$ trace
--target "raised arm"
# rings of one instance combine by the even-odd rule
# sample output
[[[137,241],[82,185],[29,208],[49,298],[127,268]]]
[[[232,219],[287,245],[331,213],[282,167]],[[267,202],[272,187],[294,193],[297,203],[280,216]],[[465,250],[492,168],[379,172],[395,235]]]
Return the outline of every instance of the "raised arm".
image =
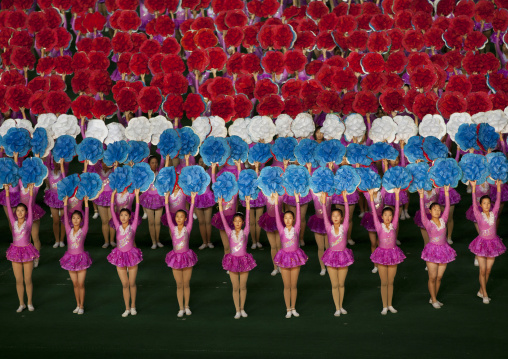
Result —
[[[228,224],[223,212],[222,201],[223,203],[223,197],[219,198],[219,213],[226,232],[229,238],[230,232],[231,234],[231,229]]]
[[[247,199],[246,197],[246,207],[245,220],[244,237],[247,241],[250,231],[250,197]]]
[[[494,215],[497,216],[500,208],[501,200],[501,183],[498,179],[498,181],[496,181],[497,188],[497,192],[496,201],[493,210]]]
[[[441,217],[445,223],[448,221],[449,214],[450,210],[450,202],[449,193],[447,188],[445,188],[445,208],[443,213]]]
[[[349,210],[349,206],[347,202],[348,201],[345,201],[344,210],[344,217],[342,225],[343,227],[343,232],[346,236],[347,238],[347,234],[349,229],[349,217],[350,215]]]
[[[325,203],[322,203],[321,201],[321,205],[323,213],[323,217],[325,228],[328,233],[329,229],[330,231],[331,225],[329,218],[329,214],[327,213],[326,202],[325,200]]]
[[[140,205],[139,200],[139,189],[137,189],[135,190],[136,198],[136,204],[135,211],[133,219],[133,223],[131,226],[134,232],[136,230],[138,225],[139,209]]]
[[[299,233],[301,228],[301,223],[300,210],[300,206],[299,199],[297,199],[296,208],[295,228],[295,233]]]
[[[399,217],[400,198],[399,197],[400,193],[400,189],[395,189],[395,198],[396,196],[395,210],[394,217],[392,221],[393,228],[396,229],[398,225]]]
[[[477,221],[478,223],[478,219],[480,218],[480,212],[478,209],[478,203],[476,199],[476,183],[475,181],[471,181],[470,184],[471,184],[472,194],[472,203],[473,211],[475,218]]]
[[[188,214],[188,222],[186,227],[187,229],[188,234],[190,235],[191,229],[192,231],[193,222],[194,204],[194,199],[192,199]]]
[[[369,202],[373,219],[374,225],[377,231],[381,230],[380,229],[380,224],[374,202],[373,198],[374,194],[373,195],[373,190],[369,190]]]
[[[28,227],[31,227],[33,223],[33,211],[32,211],[34,199],[33,192],[33,184],[29,184],[29,189],[30,199],[28,205],[28,209],[27,218],[26,222]]]
[[[422,223],[425,228],[428,226],[429,222],[425,211],[424,198],[423,190],[420,191],[422,191],[420,194],[420,214]]]
[[[116,193],[116,191],[114,191],[111,196],[110,209],[110,211],[114,225],[115,229],[119,229],[118,228],[120,225],[120,223],[117,216],[115,212],[114,203],[116,201],[114,201]]]
[[[86,196],[84,201],[85,205],[85,212],[83,221],[84,221],[82,229],[83,233],[87,233],[88,232],[89,220],[89,212],[88,199]]]
[[[67,203],[67,199],[64,199],[64,224],[66,233],[69,233],[71,230],[72,229],[69,223],[68,207]]]
[[[281,214],[279,210],[279,205],[278,200],[279,202],[278,194],[275,194],[275,218],[278,232],[281,233],[283,233],[284,229],[284,227],[280,218]]]
[[[16,220],[13,213],[11,206],[10,199],[9,189],[8,185],[4,185],[5,195],[6,193],[6,198],[7,214],[11,225],[15,225],[14,224]]]

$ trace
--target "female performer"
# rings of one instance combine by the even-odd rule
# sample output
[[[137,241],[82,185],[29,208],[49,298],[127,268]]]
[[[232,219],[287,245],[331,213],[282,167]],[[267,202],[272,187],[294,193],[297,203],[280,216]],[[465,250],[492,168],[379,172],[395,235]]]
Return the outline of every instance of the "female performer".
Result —
[[[275,256],[281,248],[281,242],[279,233],[277,229],[276,217],[281,216],[282,212],[282,202],[276,202],[274,195],[270,196],[271,197],[266,197],[266,205],[267,209],[265,213],[261,215],[258,222],[260,227],[265,230],[271,249],[271,256],[274,267],[273,271],[271,273],[272,277],[279,273],[279,269],[273,260]],[[261,192],[259,195],[263,195]]]

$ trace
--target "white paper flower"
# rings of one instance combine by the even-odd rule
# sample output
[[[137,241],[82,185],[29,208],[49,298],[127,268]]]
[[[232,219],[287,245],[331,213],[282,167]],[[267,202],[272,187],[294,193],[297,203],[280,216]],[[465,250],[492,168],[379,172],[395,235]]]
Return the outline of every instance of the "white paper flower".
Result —
[[[280,114],[277,118],[275,122],[276,130],[277,128],[277,133],[279,137],[293,137],[294,135],[292,131],[291,130],[291,126],[293,122],[293,120],[289,115],[285,114]]]
[[[165,129],[172,129],[174,125],[163,116],[161,115],[158,116],[152,117],[152,118],[148,120],[150,121],[152,128],[152,132],[151,143],[156,146],[159,142],[160,136]]]
[[[341,121],[340,117],[334,114],[327,114],[324,121],[320,131],[323,135],[325,139],[329,140],[330,139],[336,139],[340,140],[345,130],[345,124]]]
[[[307,113],[301,113],[296,116],[291,126],[291,130],[296,138],[306,138],[310,136],[314,133],[315,129],[315,124],[311,115]]]
[[[471,124],[473,123],[471,117],[468,113],[464,112],[465,113],[453,113],[450,117],[450,119],[447,124],[447,132],[450,137],[454,142],[455,140],[455,136],[458,132],[458,128],[463,124]]]
[[[383,117],[375,119],[372,124],[372,126],[369,132],[369,138],[374,142],[384,142],[391,143],[395,140],[395,136],[397,129],[397,125],[392,118],[387,116],[383,116]]]
[[[125,127],[121,124],[116,122],[112,122],[114,123],[111,123],[106,126],[108,130],[108,134],[104,142],[107,146],[108,145],[114,142],[121,141],[125,141],[128,139],[125,135]]]
[[[344,135],[347,141],[351,141],[355,137],[360,138],[364,136],[366,131],[366,126],[364,120],[362,116],[358,114],[350,114],[345,121],[345,125],[346,129]]]
[[[31,121],[24,119],[16,119],[16,127],[19,128],[23,128],[29,131],[31,133],[29,134],[33,134],[34,129]]]
[[[31,122],[29,120],[23,119],[8,119],[4,121],[4,122],[0,127],[0,134],[1,136],[5,136],[5,135],[10,128],[22,128],[27,130],[31,134],[33,133],[34,129]]]
[[[63,135],[69,135],[75,138],[80,132],[80,128],[77,118],[73,115],[69,115],[63,114],[58,117],[55,123],[51,127],[54,139],[55,139]]]
[[[275,125],[270,117],[266,116],[256,116],[251,119],[248,129],[248,132],[253,142],[260,142],[262,139],[266,144],[272,141],[277,132]]]
[[[494,110],[492,111],[488,111],[486,114],[488,119],[487,123],[493,127],[494,127],[495,131],[499,133],[503,133],[504,129],[507,127],[508,123],[508,116],[501,110]]]
[[[85,133],[85,136],[95,138],[102,142],[108,137],[108,129],[104,121],[99,119],[93,119],[88,121],[87,129]]]
[[[420,136],[424,137],[433,136],[440,139],[446,134],[446,126],[443,117],[439,115],[435,115],[427,114],[423,118],[419,126],[419,132]]]
[[[42,127],[47,129],[52,127],[52,126],[57,120],[57,118],[55,114],[51,113],[47,113],[43,114],[40,114],[37,118],[37,123],[35,127],[36,128]]]
[[[132,118],[129,122],[127,127],[125,131],[125,135],[128,140],[135,141],[143,141],[147,143],[151,142],[152,129],[150,121],[146,117],[142,116],[140,117]]]
[[[16,121],[13,119],[6,119],[0,127],[0,134],[2,137],[5,136],[10,128],[15,128],[16,126]]]
[[[408,116],[395,116],[393,119],[397,126],[396,134],[395,143],[399,143],[401,141],[408,142],[409,138],[418,134],[418,128],[412,118]]]
[[[225,138],[227,135],[227,130],[225,126],[225,120],[218,116],[211,116],[209,117],[211,128],[211,130],[208,136],[221,137]]]
[[[474,124],[487,123],[488,123],[488,116],[486,112],[479,112],[473,115],[472,115],[471,119]]]
[[[239,118],[234,121],[232,125],[228,128],[229,136],[237,136],[243,139],[247,144],[251,144],[253,142],[250,136],[249,135],[249,130],[248,130],[251,119],[249,118]]]
[[[200,116],[195,119],[192,123],[192,127],[196,134],[200,137],[200,141],[203,142],[211,131],[211,126],[210,121],[208,117]]]
[[[55,144],[55,140],[53,139],[52,135],[49,134],[47,135],[48,145],[46,149],[42,158],[47,158],[45,157],[49,156],[49,155]]]

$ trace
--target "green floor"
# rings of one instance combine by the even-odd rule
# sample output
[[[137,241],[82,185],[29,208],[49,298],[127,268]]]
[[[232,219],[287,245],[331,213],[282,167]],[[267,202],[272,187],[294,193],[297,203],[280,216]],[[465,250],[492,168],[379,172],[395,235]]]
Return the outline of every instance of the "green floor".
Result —
[[[246,309],[249,315],[247,319],[235,320],[229,278],[221,268],[222,248],[217,231],[212,232],[216,249],[196,250],[200,242],[197,227],[192,233],[191,245],[200,257],[191,281],[191,301],[192,317],[176,318],[178,308],[171,270],[163,263],[170,244],[167,228],[162,235],[163,249],[151,250],[146,221],[138,229],[137,244],[143,250],[144,260],[140,266],[138,280],[137,317],[120,317],[124,309],[120,283],[114,267],[107,262],[106,257],[110,250],[101,248],[100,220],[92,220],[86,246],[94,261],[87,275],[85,316],[72,314],[75,304],[72,288],[67,272],[60,268],[58,261],[66,248],[53,249],[50,216],[43,218],[41,233],[43,245],[40,267],[33,271],[35,312],[14,313],[18,305],[11,266],[4,254],[11,240],[5,218],[1,217],[0,270],[0,316],[1,320],[0,351],[1,358],[48,357],[60,358],[67,354],[77,357],[128,357],[145,358],[176,353],[176,358],[197,356],[218,357],[267,357],[312,358],[324,356],[394,358],[465,358],[506,358],[508,346],[503,339],[508,317],[508,258],[506,253],[496,261],[489,285],[490,305],[484,305],[476,295],[478,288],[477,271],[467,245],[476,236],[473,224],[465,220],[465,212],[472,200],[463,192],[463,203],[456,208],[454,237],[458,258],[447,269],[439,298],[446,305],[437,311],[428,304],[427,275],[424,262],[420,258],[422,243],[420,232],[411,219],[401,222],[400,238],[407,260],[399,266],[395,284],[394,305],[400,313],[382,316],[378,274],[372,274],[367,233],[359,224],[356,211],[353,231],[355,263],[351,266],[346,283],[345,307],[350,314],[335,318],[329,279],[319,276],[317,249],[311,232],[306,233],[307,244],[304,249],[311,259],[301,270],[297,307],[300,318],[285,319],[281,276],[270,277],[271,263],[266,237],[262,237],[263,249],[252,251],[258,265],[249,278]],[[499,235],[508,239],[507,213],[505,209]],[[417,197],[413,195],[410,212],[415,213]]]

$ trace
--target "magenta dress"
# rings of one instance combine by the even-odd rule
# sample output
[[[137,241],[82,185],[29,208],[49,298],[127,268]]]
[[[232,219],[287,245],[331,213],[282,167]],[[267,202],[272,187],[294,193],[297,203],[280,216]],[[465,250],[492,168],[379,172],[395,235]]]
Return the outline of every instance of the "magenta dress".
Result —
[[[60,260],[60,264],[63,269],[70,271],[79,271],[84,270],[90,267],[92,263],[92,260],[88,252],[84,250],[84,243],[88,230],[89,208],[85,206],[85,213],[82,221],[82,225],[78,232],[74,234],[74,227],[69,224],[67,205],[64,208],[64,223],[67,236],[67,250],[64,255]]]
[[[185,210],[187,213],[186,204],[186,196],[180,188],[178,191],[171,194],[169,198],[169,213],[174,223],[175,219],[176,212],[180,210]],[[161,216],[161,224],[167,227],[169,227],[166,215]],[[189,218],[187,218],[185,225],[188,223]],[[191,212],[189,212],[189,216],[193,216]],[[165,213],[168,213],[167,209]]]
[[[166,219],[169,226],[172,240],[173,249],[166,256],[165,261],[168,266],[174,269],[182,269],[194,266],[198,260],[197,256],[193,250],[189,249],[189,239],[192,228],[193,222],[192,214],[195,206],[191,204],[187,223],[179,232],[179,227],[174,224],[170,209],[168,204],[165,204],[166,212]],[[184,193],[180,190],[180,192]]]
[[[425,213],[424,198],[420,198],[420,213],[421,221],[429,236],[429,243],[426,244],[422,253],[421,258],[427,262],[442,264],[449,263],[456,259],[456,254],[455,250],[451,248],[446,239],[447,230],[447,226],[446,224],[448,220],[450,206],[449,197],[447,197],[444,211],[439,220],[440,222],[439,226],[433,221],[428,219],[427,215]]]
[[[12,227],[13,241],[6,252],[6,257],[8,261],[22,263],[32,261],[40,256],[39,252],[30,242],[33,220],[32,201],[29,201],[28,208],[27,217],[20,227],[18,221],[14,216],[12,209],[9,202],[7,202],[8,212],[8,217]]]
[[[277,227],[276,218],[277,215],[282,215],[282,201],[279,201],[279,204],[276,206],[274,201],[272,201],[271,197],[267,197],[263,195],[266,199],[266,205],[267,209],[265,213],[262,214],[258,220],[258,224],[264,231],[269,232],[273,232],[277,231]],[[262,195],[262,193],[259,194]]]
[[[381,221],[381,217],[384,206],[384,196],[386,192],[385,188],[381,188],[376,194],[374,198],[374,204],[376,209],[375,212],[380,222]],[[367,231],[372,232],[377,232],[374,224],[373,213],[372,209],[370,212],[366,212],[362,218],[360,223]],[[364,194],[367,201],[370,202],[370,196],[368,192],[365,192]]]
[[[490,187],[487,181],[482,184],[476,186],[476,200],[473,200],[473,203],[466,212],[466,218],[471,221],[475,223],[477,223],[475,215],[473,210],[473,206],[475,203],[479,210],[480,211],[482,211],[481,206],[480,208],[479,202],[480,198],[485,195],[490,195]]]
[[[136,203],[136,206],[133,223],[124,228],[118,219],[114,210],[114,204],[110,203],[110,209],[116,232],[116,237],[117,247],[113,249],[106,259],[112,264],[118,267],[130,267],[138,265],[142,260],[142,253],[140,249],[134,246],[134,243],[138,220],[139,210],[139,203]]]
[[[496,221],[498,217],[500,204],[501,200],[501,196],[497,196],[497,198],[493,210],[490,212],[488,218],[483,211],[481,213],[477,206],[473,206],[474,213],[479,229],[480,235],[478,236],[470,243],[469,248],[471,252],[480,257],[497,257],[506,251],[506,247],[502,242],[496,231]],[[472,200],[476,202],[474,196]]]
[[[508,201],[508,184],[502,184],[501,187],[501,202],[505,202]],[[491,183],[490,188],[491,186],[490,196],[493,202],[494,200],[494,203],[497,199],[497,190],[496,185],[492,185]]]
[[[324,222],[329,246],[324,253],[321,259],[326,267],[341,268],[350,266],[354,261],[352,249],[346,248],[347,242],[347,235],[349,227],[349,206],[345,206],[345,212],[342,225],[340,225],[338,234],[335,231],[335,227],[330,223],[326,206],[321,203],[324,216]]]
[[[97,173],[100,177],[104,184],[104,188],[99,197],[94,200],[94,203],[99,206],[106,207],[110,207],[111,197],[112,191],[109,185],[109,176],[112,172],[112,169],[108,169],[105,173],[102,166],[102,161],[98,161],[95,165],[91,167],[89,172]]]
[[[47,166],[48,170],[48,179],[49,185],[48,189],[44,193],[44,202],[48,207],[52,208],[61,209],[64,207],[64,203],[58,199],[57,187],[57,183],[65,177],[63,173],[59,170],[55,173],[51,166]]]
[[[152,183],[147,191],[143,192],[140,196],[140,203],[143,208],[153,210],[157,210],[163,208],[165,204],[165,200],[164,197],[159,195],[153,183]],[[155,175],[157,176],[158,171]]]
[[[454,188],[450,188],[449,191],[450,205],[453,206],[459,203],[461,199],[460,195]],[[438,199],[439,203],[441,206],[445,206],[445,195],[444,188],[441,188],[439,193],[439,197]]]
[[[125,191],[121,193],[116,193],[115,197],[116,213],[118,217],[120,213],[120,210],[124,209],[128,209],[132,212],[132,205],[135,199],[135,193],[128,193],[128,191]],[[109,222],[109,224],[111,228],[115,228],[114,223],[112,218]],[[143,218],[139,217],[138,218],[137,226],[141,225],[142,219]],[[129,225],[133,223],[134,218],[132,215],[131,218],[129,222]]]
[[[307,223],[307,227],[313,232],[319,234],[325,235],[327,231],[325,225],[324,216],[324,212],[322,208],[322,205],[320,201],[320,195],[315,193],[311,190],[315,210],[315,214],[310,217]],[[332,196],[327,196],[325,201],[326,205],[326,213],[331,213]]]
[[[40,187],[34,187],[33,190],[33,196],[31,199],[29,192],[29,188],[24,188],[21,179],[19,181],[20,204],[21,203],[25,204],[28,208],[28,204],[32,201],[32,205],[33,219],[34,222],[39,220],[44,216],[45,212],[42,208],[42,207],[35,203],[35,199],[39,190]]]
[[[10,206],[13,207],[17,206],[20,202],[20,194],[19,187],[18,185],[13,183],[9,189],[9,192]],[[6,194],[5,191],[1,191],[3,192],[0,192],[0,204],[3,206],[7,206],[6,198]]]
[[[422,209],[416,211],[414,218],[414,223],[422,229],[426,229],[422,221],[421,216],[422,211],[426,216],[429,221],[431,217],[429,209],[432,203],[438,203],[439,193],[440,190],[437,188],[433,188],[429,195],[428,191],[424,191],[424,195],[423,199],[424,207],[421,207]],[[449,198],[448,201],[449,204]]]
[[[378,216],[373,217],[375,227],[379,240],[379,245],[370,257],[371,261],[376,264],[389,266],[390,265],[396,265],[402,263],[406,257],[400,248],[396,244],[396,230],[398,226],[399,210],[399,204],[397,200],[395,206],[395,211],[392,222],[387,229],[384,223],[380,223]],[[369,200],[372,213],[376,211],[373,200]]]
[[[250,214],[248,209],[246,215],[245,228],[243,229],[237,234],[236,230],[231,228],[228,223],[225,216],[222,211],[219,212],[229,241],[230,249],[230,253],[224,255],[222,262],[223,269],[233,273],[247,272],[256,267],[256,263],[252,255],[246,251],[248,240],[250,224],[249,220]]]
[[[280,235],[282,249],[277,252],[274,258],[274,263],[279,267],[288,269],[304,265],[309,258],[299,246],[300,218],[300,207],[298,204],[296,207],[295,225],[289,230],[281,221],[281,216],[277,213],[275,217],[278,231]]]

